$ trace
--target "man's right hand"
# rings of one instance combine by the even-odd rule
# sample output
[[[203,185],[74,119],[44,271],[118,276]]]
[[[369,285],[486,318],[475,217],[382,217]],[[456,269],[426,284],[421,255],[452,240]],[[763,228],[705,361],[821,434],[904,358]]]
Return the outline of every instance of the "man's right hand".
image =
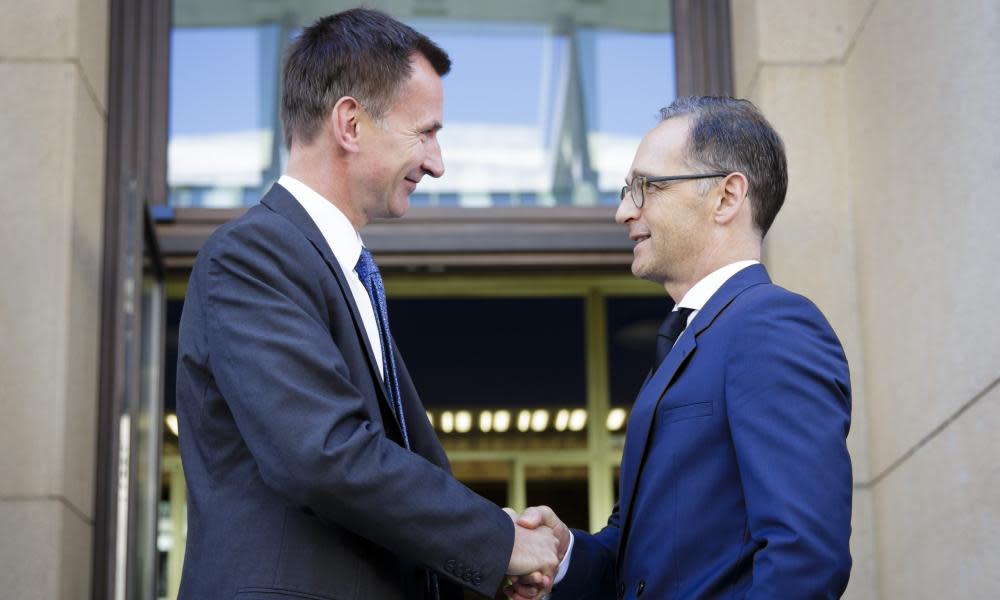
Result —
[[[505,507],[505,511],[510,516],[515,528],[515,536],[514,545],[507,571],[509,575],[517,576],[540,572],[546,584],[551,585],[551,580],[558,569],[560,558],[558,551],[559,547],[559,540],[550,527],[544,526],[529,529],[518,524],[518,515],[511,509]]]
[[[527,508],[515,521],[515,527],[526,527],[532,530],[546,529],[551,531],[558,541],[556,552],[559,561],[563,560],[568,549],[571,535],[568,528],[548,506],[539,506]],[[557,569],[550,574],[537,571],[521,576],[511,573],[511,583],[504,588],[505,595],[513,600],[533,600],[537,598],[546,597],[551,591],[558,568],[557,563]],[[515,514],[509,509],[504,509],[513,519]]]

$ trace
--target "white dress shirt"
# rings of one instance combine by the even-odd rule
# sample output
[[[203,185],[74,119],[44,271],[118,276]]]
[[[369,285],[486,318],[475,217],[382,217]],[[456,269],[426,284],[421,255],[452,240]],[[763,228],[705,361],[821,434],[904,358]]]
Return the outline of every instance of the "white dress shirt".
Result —
[[[695,284],[675,306],[673,312],[683,307],[692,309],[684,329],[678,336],[678,341],[695,317],[708,301],[722,286],[730,278],[743,269],[755,264],[760,264],[755,260],[746,260],[729,264],[714,271]],[[565,577],[570,561],[575,539],[571,531],[570,542],[566,553],[561,563],[552,584],[557,584]]]
[[[277,183],[287,190],[302,206],[319,229],[331,250],[346,278],[361,316],[365,330],[378,365],[379,377],[383,374],[383,364],[382,347],[377,323],[371,298],[355,270],[363,245],[362,239],[347,217],[332,203],[303,183],[287,175],[282,175]]]
[[[687,320],[684,330],[678,336],[677,340],[683,335],[689,325],[708,301],[722,286],[729,279],[738,272],[749,266],[760,263],[755,260],[746,260],[729,264],[714,271],[695,284],[675,306],[673,311],[683,308],[693,309]]]

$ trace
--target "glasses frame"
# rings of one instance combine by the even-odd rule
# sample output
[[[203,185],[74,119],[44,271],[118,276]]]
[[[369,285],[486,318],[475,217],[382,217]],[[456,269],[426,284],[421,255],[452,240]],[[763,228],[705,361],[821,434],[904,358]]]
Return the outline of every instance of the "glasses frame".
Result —
[[[627,193],[638,210],[644,206],[646,185],[650,183],[661,183],[665,182],[693,180],[728,176],[732,172],[718,172],[714,173],[664,176],[645,176],[641,175],[633,177],[632,181],[623,186],[620,192],[620,202],[625,199]],[[638,194],[636,194],[634,189],[638,183]]]

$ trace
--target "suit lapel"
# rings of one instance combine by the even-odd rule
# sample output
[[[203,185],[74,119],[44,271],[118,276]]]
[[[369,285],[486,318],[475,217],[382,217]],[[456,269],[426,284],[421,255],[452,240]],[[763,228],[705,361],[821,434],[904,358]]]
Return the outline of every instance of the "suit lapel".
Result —
[[[345,276],[329,245],[313,220],[295,198],[282,186],[275,183],[261,201],[262,204],[291,221],[312,244],[324,259],[332,273],[348,306],[359,339],[366,352],[370,369],[370,374],[377,383],[382,393],[381,401],[385,403],[397,426],[402,431],[396,414],[388,400],[389,396],[385,383],[378,370],[378,365],[352,292]]]
[[[629,420],[621,468],[621,484],[620,507],[622,513],[619,558],[623,557],[636,489],[647,457],[648,445],[658,406],[682,367],[695,352],[699,335],[711,326],[717,317],[739,294],[753,286],[770,282],[765,268],[760,264],[750,266],[738,272],[725,282],[697,314],[692,322],[642,388],[633,406]]]

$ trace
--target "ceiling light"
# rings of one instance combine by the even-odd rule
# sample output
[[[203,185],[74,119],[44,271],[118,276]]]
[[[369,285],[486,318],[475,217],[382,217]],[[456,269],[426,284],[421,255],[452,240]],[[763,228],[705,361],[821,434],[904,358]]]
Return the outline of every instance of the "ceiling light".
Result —
[[[570,417],[570,411],[566,409],[562,409],[558,411],[555,420],[555,426],[556,430],[561,432],[566,430],[569,423]]]
[[[607,428],[611,431],[619,431],[625,423],[626,417],[626,411],[622,408],[614,408],[609,413],[607,419]]]
[[[569,429],[574,432],[583,430],[585,428],[587,420],[587,413],[585,409],[574,409],[571,414],[569,420]]]
[[[521,410],[518,415],[517,427],[519,431],[523,432],[527,432],[529,430],[531,421],[531,412],[527,410]]]
[[[450,411],[444,411],[440,417],[440,422],[441,430],[445,433],[451,433],[454,428],[454,414]]]
[[[540,432],[545,430],[548,425],[549,417],[548,411],[543,409],[536,409],[531,416],[531,429],[535,432]]]
[[[165,416],[165,423],[168,428],[174,435],[179,437],[179,429],[177,416],[173,413],[170,413]]]
[[[497,410],[493,417],[493,429],[498,432],[505,432],[509,429],[511,421],[511,413],[506,410]]]
[[[472,426],[472,416],[470,412],[462,410],[464,411],[458,411],[455,416],[455,430],[460,433],[466,433],[470,431]]]

